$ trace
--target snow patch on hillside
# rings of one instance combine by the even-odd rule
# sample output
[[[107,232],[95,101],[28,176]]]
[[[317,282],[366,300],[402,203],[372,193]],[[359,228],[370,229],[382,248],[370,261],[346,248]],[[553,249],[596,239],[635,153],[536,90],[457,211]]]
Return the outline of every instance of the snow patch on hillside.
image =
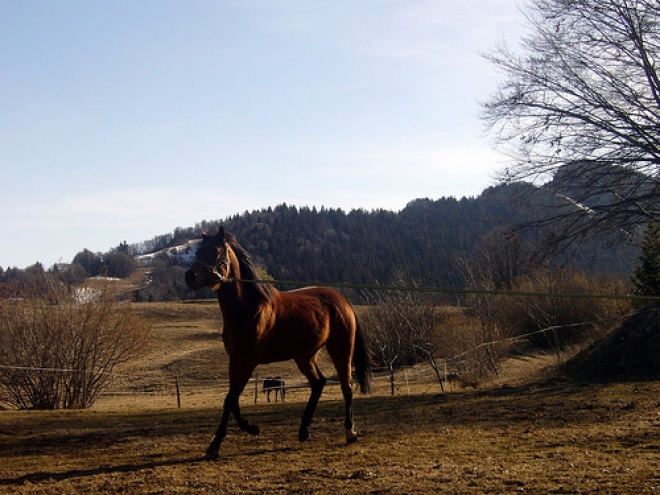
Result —
[[[181,266],[189,266],[193,263],[198,246],[201,240],[191,240],[181,245],[168,248],[152,253],[134,256],[138,264],[139,265],[145,267],[150,266],[155,258],[160,255],[164,254],[173,259]]]

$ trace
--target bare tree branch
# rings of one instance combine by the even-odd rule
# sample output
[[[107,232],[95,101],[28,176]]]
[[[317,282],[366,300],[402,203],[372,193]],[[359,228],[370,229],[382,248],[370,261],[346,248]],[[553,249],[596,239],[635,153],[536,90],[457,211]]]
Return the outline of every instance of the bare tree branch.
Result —
[[[484,55],[504,74],[504,82],[483,106],[483,117],[499,147],[513,158],[513,165],[502,174],[503,181],[529,181],[543,187],[539,207],[549,207],[549,213],[542,218],[544,224],[556,226],[555,243],[570,242],[588,233],[627,232],[660,216],[660,76],[657,69],[660,56],[660,4],[653,0],[529,0],[524,9],[532,33],[521,41],[521,51],[514,51],[503,45]]]

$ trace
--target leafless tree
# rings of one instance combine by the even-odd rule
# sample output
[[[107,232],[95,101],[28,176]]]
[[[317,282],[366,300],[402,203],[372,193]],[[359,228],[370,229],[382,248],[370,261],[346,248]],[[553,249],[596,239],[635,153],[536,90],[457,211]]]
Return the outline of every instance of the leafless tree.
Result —
[[[485,103],[483,116],[498,146],[513,157],[512,165],[502,173],[502,180],[532,182],[543,187],[529,190],[542,193],[525,198],[539,213],[538,223],[554,227],[554,232],[546,239],[551,247],[571,244],[589,234],[623,234],[626,238],[636,232],[636,227],[660,219],[660,76],[657,71],[660,60],[660,5],[657,0],[527,0],[523,8],[530,30],[517,50],[502,45],[484,55],[504,74],[503,84]]]
[[[403,336],[399,333],[399,326],[395,323],[396,319],[390,307],[386,302],[386,297],[375,290],[365,295],[370,309],[366,312],[364,320],[367,330],[367,338],[377,363],[379,363],[386,369],[390,382],[391,394],[395,395],[395,370],[403,360],[404,354]]]
[[[499,374],[499,361],[510,351],[510,344],[506,343],[493,344],[504,341],[512,336],[507,308],[500,296],[486,293],[479,293],[479,291],[510,291],[516,289],[520,277],[528,276],[534,269],[532,261],[532,250],[517,233],[506,230],[497,229],[486,235],[481,241],[470,258],[461,260],[466,287],[475,290],[475,294],[467,294],[464,300],[465,306],[464,316],[463,347],[457,350],[461,360],[458,366],[463,383],[475,385],[495,374]]]
[[[513,290],[516,279],[533,271],[535,263],[534,256],[534,251],[531,245],[527,242],[514,230],[507,228],[496,228],[484,236],[479,242],[469,260],[462,260],[462,266],[466,282],[470,287],[495,290]]]

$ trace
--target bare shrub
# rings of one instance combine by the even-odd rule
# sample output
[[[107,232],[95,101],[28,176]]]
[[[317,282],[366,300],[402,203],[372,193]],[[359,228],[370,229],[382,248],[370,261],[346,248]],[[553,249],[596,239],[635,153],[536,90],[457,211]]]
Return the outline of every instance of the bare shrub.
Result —
[[[372,307],[365,313],[365,325],[367,329],[367,337],[376,359],[387,370],[390,380],[392,394],[394,394],[394,372],[398,367],[427,361],[434,371],[442,389],[444,389],[436,358],[436,352],[438,348],[437,327],[447,318],[444,311],[429,294],[414,290],[376,290],[364,295]],[[400,275],[395,280],[400,285],[407,286],[411,285],[404,276]],[[411,288],[415,288],[414,283]]]
[[[603,275],[588,275],[576,270],[545,270],[537,272],[534,278],[526,277],[517,281],[516,289],[520,291],[558,294],[562,296],[537,296],[520,298],[504,298],[499,302],[501,318],[509,324],[513,335],[529,335],[528,340],[536,346],[561,351],[572,345],[579,344],[601,337],[620,322],[620,318],[632,309],[629,300],[587,297],[591,294],[627,294],[627,286],[621,279]]]
[[[511,327],[508,323],[507,307],[503,306],[501,297],[485,293],[467,294],[464,300],[465,308],[462,325],[444,330],[446,340],[453,350],[454,362],[459,371],[460,379],[468,385],[474,386],[500,373],[499,363],[510,351],[512,344],[508,339],[512,336]],[[534,272],[536,267],[532,260],[532,249],[517,233],[502,229],[496,229],[484,237],[470,259],[463,260],[463,270],[467,288],[479,291],[511,291],[521,277]]]
[[[600,275],[587,275],[577,270],[557,270],[537,268],[534,273],[519,277],[512,281],[511,290],[515,293],[532,293],[549,295],[509,295],[473,294],[465,297],[465,322],[458,335],[454,335],[457,329],[448,329],[447,342],[460,342],[460,348],[454,347],[454,355],[462,358],[456,360],[462,379],[473,386],[499,373],[498,362],[509,353],[515,341],[526,341],[538,348],[552,350],[558,354],[570,347],[588,342],[603,336],[621,321],[621,317],[631,310],[630,302],[626,300],[588,297],[589,294],[625,294],[627,287],[623,281],[615,277]],[[482,283],[477,289],[492,289],[491,285]]]
[[[454,370],[458,372],[459,380],[466,385],[474,387],[500,373],[500,361],[509,354],[512,346],[510,329],[501,321],[501,311],[496,296],[482,294],[466,295],[465,302],[465,307],[458,313],[441,325],[438,330],[438,338],[446,360]]]
[[[472,257],[462,262],[467,287],[478,292],[465,297],[465,321],[460,335],[447,340],[461,342],[463,347],[475,349],[469,352],[456,349],[455,355],[464,356],[459,366],[462,377],[467,377],[475,384],[499,372],[498,363],[510,350],[516,337],[524,338],[540,349],[554,349],[558,353],[570,346],[596,338],[613,327],[619,317],[630,309],[630,304],[625,300],[585,297],[589,294],[624,294],[628,290],[623,281],[611,276],[586,274],[576,269],[555,269],[532,262],[532,250],[519,235],[506,231],[494,231],[484,238]],[[559,294],[557,296],[543,295],[530,296],[519,293]],[[514,293],[513,295],[493,294],[497,291]]]
[[[119,300],[116,293],[108,287],[82,293],[78,291],[69,292],[58,286],[52,286],[38,294],[35,290],[29,298],[0,298],[0,385],[5,388],[9,403],[19,408],[52,409],[85,408],[92,405],[110,378],[115,367],[130,360],[145,348],[151,329],[150,324],[135,314],[130,303]]]

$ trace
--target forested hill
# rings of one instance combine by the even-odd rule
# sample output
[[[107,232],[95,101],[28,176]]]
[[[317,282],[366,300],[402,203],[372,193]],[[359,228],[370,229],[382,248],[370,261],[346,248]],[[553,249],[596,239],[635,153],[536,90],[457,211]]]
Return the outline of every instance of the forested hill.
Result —
[[[214,234],[220,224],[237,237],[240,244],[250,252],[255,262],[277,280],[366,284],[389,284],[397,272],[418,283],[446,287],[463,287],[464,279],[461,261],[469,257],[489,232],[518,222],[522,216],[511,204],[516,188],[529,187],[521,183],[489,188],[476,198],[444,198],[437,200],[420,199],[412,201],[401,212],[353,210],[302,208],[285,205],[236,215],[221,221],[204,221],[191,228],[177,228],[175,232],[132,247],[140,251],[152,251],[181,244],[185,241],[199,236],[202,229]],[[592,255],[576,261],[596,270],[624,272],[631,269],[634,257],[611,251],[601,253],[596,261]]]
[[[225,223],[227,229],[232,232],[275,279],[326,282],[347,282],[360,284],[387,283],[395,270],[400,270],[413,279],[429,283],[439,283],[456,286],[461,284],[455,265],[458,257],[470,252],[481,236],[497,223],[480,202],[464,199],[459,201],[450,198],[437,201],[419,200],[412,202],[400,214],[382,210],[369,212],[357,209],[347,213],[340,210],[324,209],[318,210],[281,205],[270,211],[257,212],[236,217]]]

